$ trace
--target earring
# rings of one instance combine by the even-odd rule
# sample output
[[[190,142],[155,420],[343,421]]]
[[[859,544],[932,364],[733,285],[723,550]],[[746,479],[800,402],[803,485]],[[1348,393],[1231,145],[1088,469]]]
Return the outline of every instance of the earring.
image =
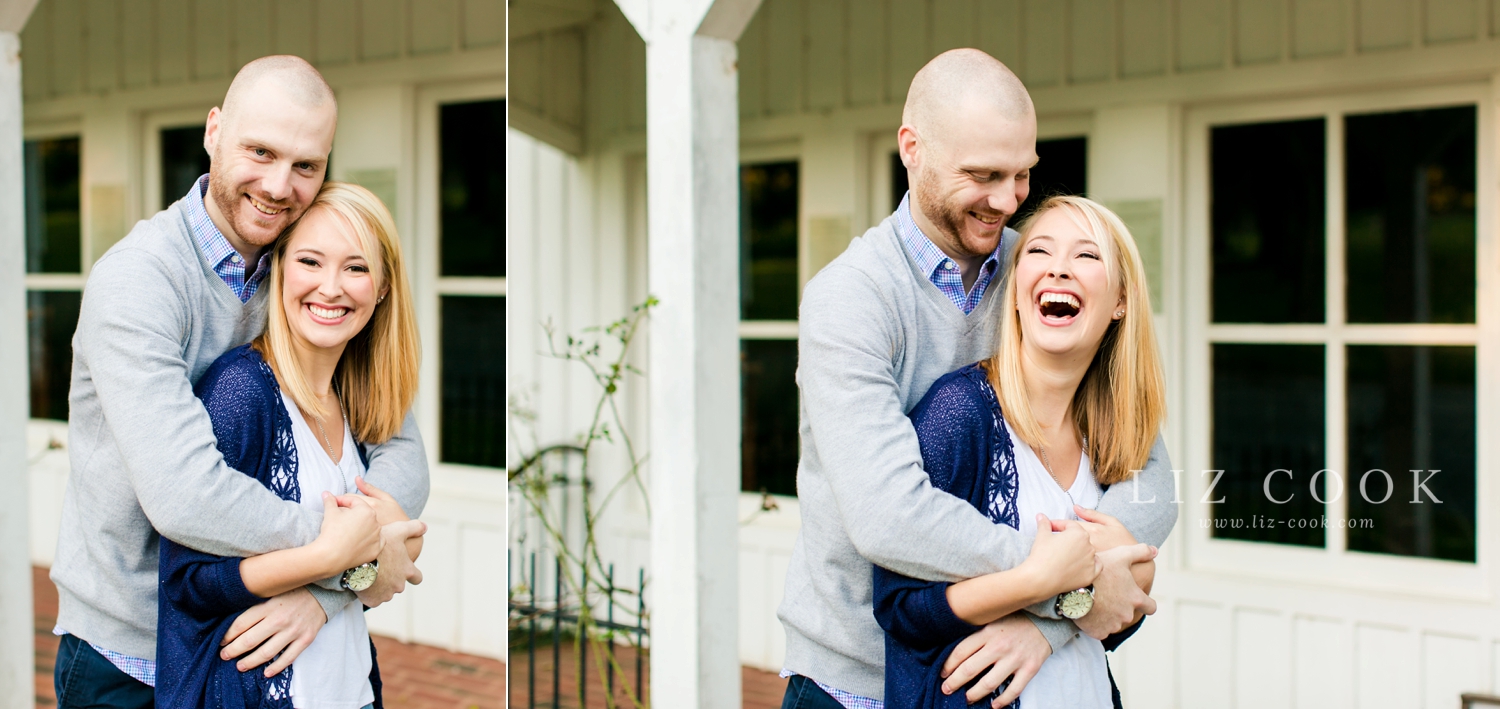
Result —
[[[377,304],[378,304],[382,303],[385,298],[385,296],[379,296],[377,300]]]
[[[1124,317],[1125,311],[1122,309],[1115,312],[1115,319],[1120,319]]]

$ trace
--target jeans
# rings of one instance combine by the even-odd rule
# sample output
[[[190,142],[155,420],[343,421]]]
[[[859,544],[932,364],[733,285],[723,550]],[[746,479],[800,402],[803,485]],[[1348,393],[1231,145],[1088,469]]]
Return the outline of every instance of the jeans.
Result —
[[[783,700],[781,709],[843,709],[842,705],[824,691],[813,681],[800,675],[793,675],[789,680]]]
[[[54,669],[54,681],[58,709],[151,709],[154,705],[154,689],[125,674],[83,640],[69,634],[61,636]]]

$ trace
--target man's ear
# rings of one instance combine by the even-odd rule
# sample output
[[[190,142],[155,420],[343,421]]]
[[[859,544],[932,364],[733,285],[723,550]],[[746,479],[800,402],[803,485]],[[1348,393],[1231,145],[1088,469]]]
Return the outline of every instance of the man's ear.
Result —
[[[208,155],[212,158],[216,152],[216,145],[221,133],[222,112],[220,107],[215,107],[210,110],[206,121],[203,146]]]
[[[898,131],[898,153],[904,166],[908,169],[914,169],[917,163],[918,146],[920,139],[914,127],[910,125],[903,125]]]

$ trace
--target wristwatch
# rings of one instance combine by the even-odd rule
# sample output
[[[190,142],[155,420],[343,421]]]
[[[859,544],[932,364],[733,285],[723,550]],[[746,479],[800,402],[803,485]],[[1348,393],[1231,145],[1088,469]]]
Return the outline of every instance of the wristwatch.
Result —
[[[1054,609],[1059,616],[1073,620],[1080,619],[1089,613],[1093,605],[1093,585],[1059,594],[1056,599]]]
[[[374,583],[378,574],[378,562],[372,561],[346,570],[341,577],[340,584],[344,589],[356,592],[364,591]]]

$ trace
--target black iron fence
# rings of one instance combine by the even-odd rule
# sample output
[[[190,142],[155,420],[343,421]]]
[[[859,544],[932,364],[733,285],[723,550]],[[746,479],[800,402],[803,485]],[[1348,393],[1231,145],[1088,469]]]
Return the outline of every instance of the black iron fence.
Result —
[[[567,587],[565,570],[579,572],[570,578],[575,585],[583,578],[582,569],[566,567],[561,554],[542,561],[552,567],[538,574],[538,553],[532,552],[519,559],[511,553],[509,613],[509,666],[513,693],[510,706],[533,708],[589,707],[591,690],[600,691],[592,704],[605,707],[645,707],[646,650],[649,637],[644,599],[645,569],[638,570],[634,589],[616,585],[614,565],[608,564],[603,578],[587,581],[588,613],[577,589]],[[600,672],[589,652],[591,644],[607,653]],[[525,699],[521,702],[513,694],[522,685],[517,670],[524,674]]]

